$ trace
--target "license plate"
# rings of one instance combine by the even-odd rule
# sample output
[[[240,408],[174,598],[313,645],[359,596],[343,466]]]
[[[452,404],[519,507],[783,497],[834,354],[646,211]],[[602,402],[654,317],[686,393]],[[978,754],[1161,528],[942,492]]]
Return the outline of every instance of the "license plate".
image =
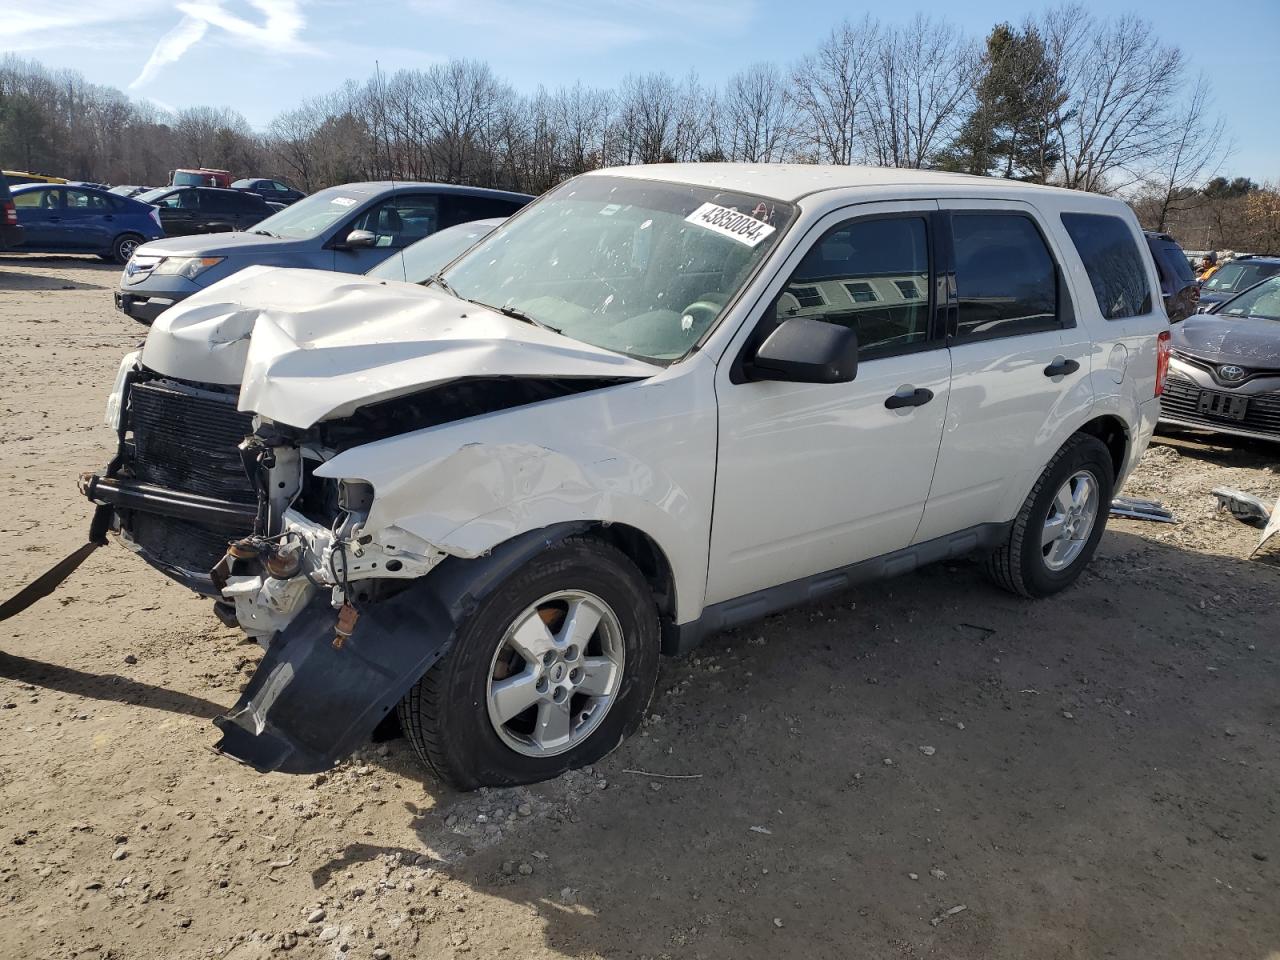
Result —
[[[1248,398],[1206,391],[1202,391],[1199,396],[1198,409],[1200,413],[1208,416],[1231,420],[1239,421],[1245,418],[1248,406]]]

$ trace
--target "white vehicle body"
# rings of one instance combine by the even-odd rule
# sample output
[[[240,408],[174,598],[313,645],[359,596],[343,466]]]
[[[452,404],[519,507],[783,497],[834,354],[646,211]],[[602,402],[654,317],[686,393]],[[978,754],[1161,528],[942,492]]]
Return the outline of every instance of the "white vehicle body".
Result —
[[[1144,314],[1104,319],[1088,272],[1060,217],[1065,213],[1119,218],[1138,250],[1147,251],[1138,223],[1126,206],[1111,198],[999,180],[901,170],[800,166],[697,164],[626,168],[606,176],[748,192],[792,204],[795,215],[764,259],[686,356],[664,365],[596,347],[428,288],[315,271],[251,268],[191,297],[158,318],[141,355],[140,369],[177,380],[239,388],[239,408],[263,427],[303,431],[350,416],[362,407],[474,377],[591,382],[593,388],[506,407],[334,450],[301,450],[317,460],[312,475],[372,491],[372,500],[335,530],[304,516],[292,503],[301,482],[299,461],[279,458],[272,472],[272,500],[284,526],[302,538],[309,560],[288,591],[264,575],[231,581],[224,590],[246,632],[266,640],[321,594],[339,608],[362,578],[425,577],[447,557],[473,561],[540,530],[601,525],[644,543],[666,588],[658,599],[668,650],[684,649],[703,634],[830,591],[860,576],[901,572],[935,559],[996,544],[1057,452],[1081,430],[1103,440],[1114,459],[1116,490],[1139,460],[1157,420],[1157,336],[1168,327],[1150,254],[1141,254],[1151,298]],[[790,294],[784,288],[817,239],[845,221],[915,215],[934,227],[946,216],[973,211],[1029,219],[1050,252],[1058,280],[1058,321],[1049,329],[966,342],[936,329],[916,350],[859,360],[855,378],[837,384],[742,379],[740,363],[764,310]],[[917,293],[937,312],[956,300],[936,258]],[[886,398],[931,394],[921,406],[886,407]],[[883,301],[893,293],[879,280],[858,294]],[[335,540],[355,546],[337,571]]]

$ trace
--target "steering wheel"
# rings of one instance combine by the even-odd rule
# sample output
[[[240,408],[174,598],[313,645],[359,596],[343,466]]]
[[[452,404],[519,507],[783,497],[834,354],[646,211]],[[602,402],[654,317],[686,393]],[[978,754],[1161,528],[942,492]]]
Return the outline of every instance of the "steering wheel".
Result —
[[[709,299],[701,299],[686,306],[681,313],[682,326],[686,333],[695,330],[697,335],[708,327],[723,308],[723,304]]]

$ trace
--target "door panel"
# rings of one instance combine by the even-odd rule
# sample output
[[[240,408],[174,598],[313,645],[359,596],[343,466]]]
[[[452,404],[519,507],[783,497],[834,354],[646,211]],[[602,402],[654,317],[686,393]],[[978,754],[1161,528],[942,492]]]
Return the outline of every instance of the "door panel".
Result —
[[[1060,264],[1062,256],[1039,214],[1026,204],[1004,201],[942,201],[941,207],[955,216],[981,217],[987,210],[1003,214],[963,235],[957,231],[955,254],[957,306],[953,308],[951,355],[952,374],[950,398],[932,489],[916,539],[917,543],[977,524],[1010,520],[1061,440],[1058,427],[1091,403],[1089,339],[1083,327],[1074,323],[1074,309]],[[1074,326],[1046,329],[1037,315],[1047,308]],[[1044,292],[1044,270],[1057,288],[1057,302],[1037,300],[1037,290]],[[1045,374],[1058,359],[1075,368],[1052,376]]]
[[[102,252],[110,249],[113,236],[112,229],[115,217],[107,199],[89,191],[68,188],[64,191],[63,224],[63,249],[82,251]]]
[[[24,191],[12,196],[20,223],[24,226],[24,246],[32,249],[51,250],[60,249],[62,215],[60,190],[54,189]]]
[[[950,360],[940,341],[929,339],[929,323],[935,304],[927,253],[885,256],[873,249],[883,215],[914,211],[920,237],[893,248],[917,250],[936,203],[923,201],[906,204],[865,204],[825,217],[786,261],[770,289],[765,323],[802,315],[855,328],[861,338],[885,336],[881,345],[869,341],[854,380],[840,385],[741,381],[732,361],[761,330],[744,334],[716,370],[719,429],[716,489],[706,603],[715,603],[897,550],[910,544],[923,512],[938,451],[950,382]],[[879,301],[862,301],[862,285],[905,283],[911,278],[925,286],[918,313],[907,316],[903,291]],[[885,405],[895,395],[908,396],[920,390],[933,394],[923,405]]]

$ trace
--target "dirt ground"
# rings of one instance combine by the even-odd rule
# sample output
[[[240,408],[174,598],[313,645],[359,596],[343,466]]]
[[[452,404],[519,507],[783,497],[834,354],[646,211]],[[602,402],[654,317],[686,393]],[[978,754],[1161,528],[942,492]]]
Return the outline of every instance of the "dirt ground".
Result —
[[[425,777],[402,739],[375,746],[323,777],[262,776],[214,754],[211,718],[233,703],[259,652],[213,619],[209,607],[116,545],[99,551],[55,594],[0,628],[0,955],[47,958],[550,958],[1277,958],[1280,946],[1280,547],[1246,561],[1258,532],[1215,514],[1209,488],[1226,483],[1270,498],[1280,494],[1280,447],[1158,440],[1128,490],[1164,500],[1182,521],[1172,526],[1112,520],[1097,560],[1074,589],[1045,602],[1024,602],[989,587],[970,562],[940,566],[715,637],[693,657],[667,661],[644,730],[598,766],[533,788],[456,794]],[[102,407],[120,357],[144,332],[109,303],[118,269],[87,258],[0,257],[0,335],[7,367],[0,389],[0,598],[84,542],[90,510],[75,489],[78,473],[105,465],[112,441]]]

